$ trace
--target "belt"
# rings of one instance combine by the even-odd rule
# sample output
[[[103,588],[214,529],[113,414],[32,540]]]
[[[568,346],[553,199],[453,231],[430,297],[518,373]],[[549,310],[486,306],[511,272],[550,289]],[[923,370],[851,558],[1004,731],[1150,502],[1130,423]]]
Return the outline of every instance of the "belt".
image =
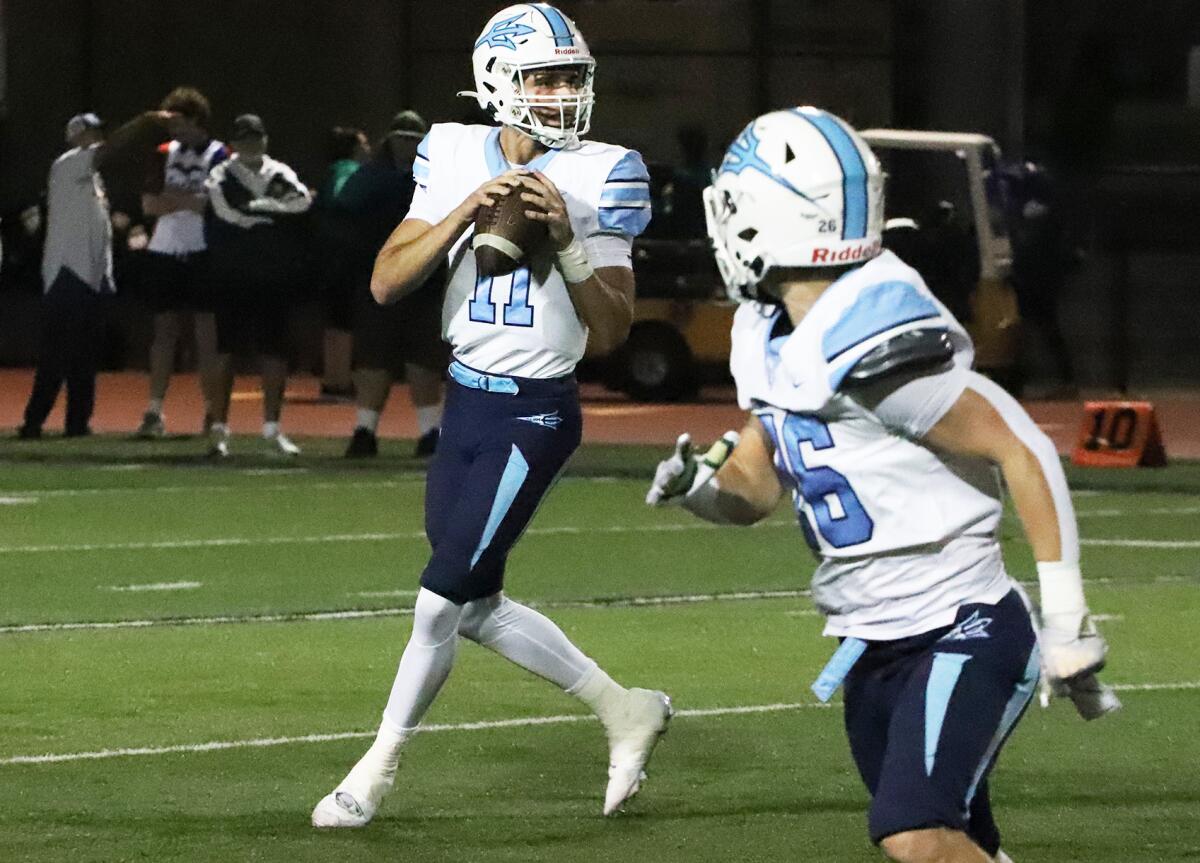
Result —
[[[449,373],[456,382],[464,386],[487,392],[494,392],[514,395],[520,392],[517,383],[511,377],[494,375],[478,372],[455,360],[449,367]]]
[[[853,666],[867,649],[867,643],[859,638],[846,637],[810,688],[821,702],[827,702],[841,685]]]

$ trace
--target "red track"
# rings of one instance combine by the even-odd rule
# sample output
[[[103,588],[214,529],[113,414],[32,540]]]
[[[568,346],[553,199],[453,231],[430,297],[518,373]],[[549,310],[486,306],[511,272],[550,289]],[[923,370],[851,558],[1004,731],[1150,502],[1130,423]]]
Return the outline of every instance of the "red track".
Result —
[[[705,390],[702,402],[683,404],[640,404],[595,385],[583,386],[586,442],[671,444],[680,432],[689,430],[697,441],[711,441],[727,429],[740,427],[745,420],[729,387]],[[348,436],[355,421],[353,404],[318,402],[318,382],[310,377],[295,377],[290,384],[282,424],[290,433],[320,436]],[[98,380],[97,407],[92,429],[102,433],[131,432],[137,425],[145,407],[147,384],[144,372],[101,373]],[[1181,392],[1150,399],[1157,409],[1169,457],[1200,460],[1200,394]],[[1082,420],[1082,401],[1041,401],[1025,403],[1036,421],[1053,438],[1061,453],[1070,451]],[[172,382],[165,409],[168,432],[198,432],[202,421],[202,405],[195,375],[178,375]],[[0,371],[0,429],[19,426],[32,381],[31,370],[4,369]],[[257,431],[261,422],[260,399],[255,378],[238,378],[230,421],[235,432],[248,433]],[[416,438],[417,428],[405,386],[395,387],[378,429],[382,436]],[[62,427],[62,396],[46,427],[49,432]]]

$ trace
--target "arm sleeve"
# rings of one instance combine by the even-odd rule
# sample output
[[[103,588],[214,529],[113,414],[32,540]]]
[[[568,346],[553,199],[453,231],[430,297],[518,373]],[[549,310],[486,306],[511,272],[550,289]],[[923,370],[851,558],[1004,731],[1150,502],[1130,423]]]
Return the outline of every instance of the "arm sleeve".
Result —
[[[278,179],[290,187],[282,197],[271,197],[267,196],[256,198],[253,203],[254,211],[262,213],[287,214],[299,214],[307,211],[312,203],[311,193],[299,180],[293,170],[282,164],[272,178],[272,184]]]
[[[595,234],[586,239],[583,244],[589,261],[594,268],[617,266],[632,269],[632,251],[633,241],[631,237],[618,234]]]
[[[1014,433],[1038,460],[1053,499],[1060,535],[1061,562],[1077,568],[1080,561],[1080,550],[1077,522],[1064,471],[1055,446],[1048,436],[1040,430],[1022,406],[1004,389],[978,373],[969,372],[968,387],[988,401]]]
[[[598,210],[598,224],[595,234],[614,234],[632,239],[642,233],[649,223],[651,216],[651,206],[649,174],[640,154],[635,151],[627,151],[611,170],[602,188]],[[593,260],[593,265],[605,266]]]
[[[209,196],[209,201],[216,217],[222,221],[240,228],[248,229],[258,225],[271,223],[268,217],[249,215],[234,207],[226,197],[223,186],[225,182],[237,182],[236,177],[229,177],[224,166],[219,166],[211,171],[205,182],[205,187]]]

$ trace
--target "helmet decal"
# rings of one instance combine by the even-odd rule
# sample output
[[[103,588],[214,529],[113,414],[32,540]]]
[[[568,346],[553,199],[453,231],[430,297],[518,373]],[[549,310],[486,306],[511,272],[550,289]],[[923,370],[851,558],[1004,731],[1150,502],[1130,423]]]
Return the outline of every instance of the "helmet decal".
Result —
[[[516,51],[516,46],[512,38],[530,34],[536,32],[534,28],[524,24],[515,23],[522,15],[515,15],[509,18],[498,21],[475,43],[475,48],[485,45],[498,48],[506,48]]]
[[[868,192],[867,187],[867,170],[861,154],[845,129],[829,114],[796,108],[797,113],[813,125],[824,137],[833,151],[842,169],[845,215],[842,228],[842,239],[857,239],[865,236],[867,227]]]
[[[475,43],[472,56],[475,90],[459,93],[471,97],[499,123],[516,129],[552,149],[575,148],[589,128],[594,96],[592,87],[595,62],[582,36],[572,21],[556,8],[546,3],[524,3],[505,8],[492,17]],[[526,85],[526,77],[532,70],[566,66],[579,68],[577,84],[530,91]]]

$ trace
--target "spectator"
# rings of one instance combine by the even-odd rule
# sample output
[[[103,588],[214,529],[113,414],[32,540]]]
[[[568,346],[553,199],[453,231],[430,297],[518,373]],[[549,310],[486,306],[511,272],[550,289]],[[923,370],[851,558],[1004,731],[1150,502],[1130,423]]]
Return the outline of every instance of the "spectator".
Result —
[[[396,373],[402,369],[417,416],[419,438],[414,452],[421,457],[433,455],[439,437],[442,411],[444,370],[449,358],[449,348],[441,339],[441,312],[445,280],[445,266],[440,266],[423,286],[392,306],[379,306],[371,296],[369,285],[375,256],[409,209],[414,191],[412,168],[417,146],[428,130],[424,121],[415,111],[402,111],[393,118],[388,132],[378,146],[374,158],[348,179],[342,195],[345,205],[356,215],[363,244],[359,251],[354,323],[354,378],[357,405],[356,424],[345,454],[349,459],[377,455],[377,425]]]
[[[702,192],[711,182],[712,166],[707,157],[708,143],[707,133],[702,125],[689,124],[678,128],[677,139],[683,162],[674,168],[671,183],[671,227],[673,236],[684,239],[703,238],[705,233],[705,219]]]
[[[66,141],[71,147],[52,164],[48,180],[46,232],[41,272],[44,289],[42,341],[33,387],[18,434],[23,439],[38,438],[65,379],[67,390],[65,433],[68,437],[88,435],[94,406],[95,380],[104,331],[103,296],[114,294],[112,234],[109,205],[99,171],[103,164],[127,147],[139,144],[149,150],[163,136],[163,127],[173,119],[168,112],[147,112],[116,131],[106,144],[101,120],[91,112],[72,116],[66,127]]]
[[[216,368],[216,328],[206,266],[206,250],[203,215],[208,202],[204,182],[212,168],[227,158],[227,148],[208,133],[211,111],[207,98],[194,88],[179,87],[168,94],[160,107],[176,114],[169,127],[172,140],[161,146],[142,198],[143,213],[157,218],[148,248],[143,275],[146,298],[154,315],[154,334],[150,354],[150,398],[137,435],[146,439],[165,435],[163,404],[175,362],[176,346],[185,314],[193,314],[198,370],[205,403],[205,427],[211,420]]]
[[[255,346],[261,357],[261,379],[263,394],[263,437],[275,451],[294,457],[301,450],[280,431],[280,419],[287,374],[289,303],[291,286],[298,280],[297,262],[303,259],[298,219],[313,203],[310,192],[290,167],[266,155],[268,139],[262,120],[255,114],[242,114],[234,122],[231,144],[234,157],[214,167],[206,183],[211,207],[208,224],[217,311],[217,380],[210,433],[210,455],[221,458],[229,454],[228,413],[234,378],[233,356]]]
[[[1011,167],[1006,173],[1009,189],[1006,199],[1013,256],[1012,281],[1023,321],[1033,325],[1041,334],[1058,379],[1057,386],[1048,391],[1048,395],[1072,399],[1076,394],[1075,377],[1070,355],[1058,318],[1059,301],[1069,275],[1078,260],[1071,245],[1053,180],[1041,166],[1031,162]]]
[[[359,242],[355,236],[353,221],[339,199],[347,181],[370,155],[370,146],[365,132],[360,129],[337,126],[330,131],[330,164],[315,199],[317,241],[322,287],[324,295],[324,348],[320,393],[322,397],[340,398],[354,395],[351,374],[353,301],[355,268],[351,264],[352,246]]]

